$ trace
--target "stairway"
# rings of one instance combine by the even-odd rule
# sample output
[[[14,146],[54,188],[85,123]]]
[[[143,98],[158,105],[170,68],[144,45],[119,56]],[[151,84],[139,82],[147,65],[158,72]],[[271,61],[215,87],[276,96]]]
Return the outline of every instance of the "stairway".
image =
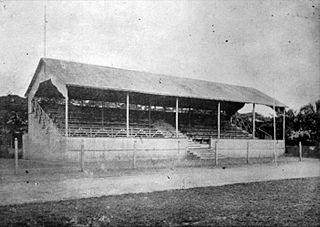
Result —
[[[208,160],[214,160],[216,157],[215,150],[214,148],[210,148],[209,144],[201,144],[189,139],[188,142],[188,153],[193,159]],[[224,156],[220,154],[218,154],[217,158],[220,159],[224,158]]]

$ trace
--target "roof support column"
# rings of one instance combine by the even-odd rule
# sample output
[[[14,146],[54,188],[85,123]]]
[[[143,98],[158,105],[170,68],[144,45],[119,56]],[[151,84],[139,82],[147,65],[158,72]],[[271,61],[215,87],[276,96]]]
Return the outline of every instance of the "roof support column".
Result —
[[[179,101],[177,97],[176,100],[176,137],[178,137],[178,116],[179,108],[178,110],[179,106]]]
[[[149,101],[148,112],[148,120],[149,132],[149,136],[151,136],[151,105]]]
[[[275,101],[274,99],[273,108],[274,112],[273,117],[274,133],[273,131],[274,136],[273,134],[274,138],[274,161],[277,166],[277,148],[276,133],[276,112],[275,105]]]
[[[275,105],[273,109],[274,110],[273,121],[273,130],[274,128],[273,132],[274,136],[274,140],[278,139],[276,137],[276,114]]]
[[[127,137],[129,137],[129,93],[127,93],[126,98],[126,127]]]
[[[66,90],[65,103],[65,135],[67,138],[68,134],[68,105],[69,101],[68,94],[68,90]]]
[[[191,128],[191,108],[189,108],[188,115],[188,126],[190,130]]]
[[[102,120],[101,123],[103,127],[104,124],[104,107],[103,109],[104,105],[104,102],[103,101],[101,102],[102,106]]]
[[[218,105],[218,114],[217,112],[218,116],[218,120],[217,125],[218,123],[218,130],[217,128],[218,132],[218,139],[220,139],[220,116],[221,112],[220,108],[221,110],[220,102],[219,100]]]
[[[256,121],[255,117],[256,119],[255,110],[255,103],[253,103],[253,108],[252,112],[253,116],[252,121],[252,138],[255,139],[255,133],[256,130],[255,125]]]
[[[285,129],[286,117],[285,108],[284,106],[283,113],[283,139],[285,142]]]

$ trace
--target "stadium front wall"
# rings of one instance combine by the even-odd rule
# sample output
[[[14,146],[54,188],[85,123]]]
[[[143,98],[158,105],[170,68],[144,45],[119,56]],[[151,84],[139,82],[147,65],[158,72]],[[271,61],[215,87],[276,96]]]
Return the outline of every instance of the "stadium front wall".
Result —
[[[95,161],[129,161],[133,159],[140,160],[167,160],[165,159],[171,160],[173,159],[178,160],[185,159],[187,155],[187,146],[188,142],[186,138],[171,138],[173,139],[165,138],[99,138],[77,137],[67,137],[67,159],[70,160],[75,161],[80,159],[81,144],[83,144],[84,152],[84,159],[86,162]]]
[[[285,144],[284,140],[262,140],[254,139],[256,140],[251,139],[245,140],[247,139],[237,139],[239,140],[231,139],[212,139],[210,143],[212,149],[216,150],[218,153],[224,157],[229,158],[270,158],[274,157],[274,151],[276,150],[277,155],[280,156],[284,155],[285,151]]]

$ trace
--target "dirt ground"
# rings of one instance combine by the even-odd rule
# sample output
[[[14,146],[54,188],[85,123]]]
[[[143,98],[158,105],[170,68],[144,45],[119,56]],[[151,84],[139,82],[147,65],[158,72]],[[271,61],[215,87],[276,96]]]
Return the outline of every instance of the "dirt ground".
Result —
[[[1,176],[0,189],[0,205],[17,204],[35,202],[54,201],[85,198],[131,193],[150,192],[177,189],[185,189],[189,188],[215,186],[238,183],[263,181],[281,179],[303,178],[308,177],[320,177],[320,160],[315,159],[311,159],[300,162],[279,163],[278,167],[274,163],[249,165],[221,168],[187,168],[165,169],[149,169],[129,171],[131,170],[108,172],[100,171],[90,171],[83,173],[78,172],[64,173],[27,173],[15,175],[5,175]]]
[[[283,180],[237,184],[214,187],[206,187],[147,193],[129,194],[53,202],[0,206],[0,226],[6,226],[125,226],[205,226],[209,225],[230,226],[254,226],[258,225],[267,226],[320,226],[320,177],[314,178]]]

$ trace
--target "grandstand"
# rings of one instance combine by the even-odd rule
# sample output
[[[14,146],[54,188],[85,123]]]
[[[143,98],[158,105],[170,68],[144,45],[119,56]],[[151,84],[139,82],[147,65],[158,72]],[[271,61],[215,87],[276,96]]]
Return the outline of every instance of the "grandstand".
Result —
[[[242,141],[255,140],[255,144],[270,144],[264,138],[272,139],[270,135],[260,136],[264,133],[256,129],[252,121],[251,132],[235,117],[237,112],[245,103],[262,104],[269,106],[275,105],[277,111],[284,110],[285,105],[253,88],[244,87],[148,73],[72,62],[53,59],[43,58],[39,63],[34,76],[26,93],[28,100],[29,117],[28,134],[25,138],[25,146],[27,158],[37,158],[53,160],[78,160],[78,155],[75,151],[79,151],[80,144],[84,144],[89,154],[87,159],[127,159],[134,151],[136,156],[145,159],[166,158],[170,159],[175,158],[184,159],[189,157],[207,159],[212,158],[213,153],[212,146],[223,140],[238,144]],[[279,141],[282,150],[284,143],[283,139]]]

